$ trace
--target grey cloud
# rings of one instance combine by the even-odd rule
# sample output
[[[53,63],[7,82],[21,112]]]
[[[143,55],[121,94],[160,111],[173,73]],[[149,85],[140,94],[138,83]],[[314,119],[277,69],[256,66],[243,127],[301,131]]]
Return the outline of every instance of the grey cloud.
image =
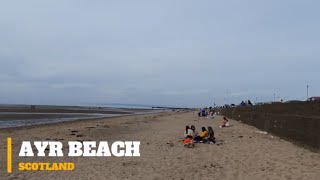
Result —
[[[152,2],[148,1],[132,1],[128,2],[112,1],[97,1],[93,2],[81,1],[25,1],[17,3],[9,2],[1,2],[0,11],[0,103],[92,104],[117,103],[152,104],[188,106],[210,105],[214,102],[221,104],[241,101],[249,98],[253,99],[258,98],[265,101],[272,100],[274,93],[287,99],[305,99],[305,86],[310,84],[310,95],[317,95],[320,87],[318,82],[320,49],[318,33],[320,29],[318,6],[319,2],[310,3],[282,1],[255,2],[249,1],[233,1],[231,7],[229,3],[208,1],[199,2],[171,1]]]

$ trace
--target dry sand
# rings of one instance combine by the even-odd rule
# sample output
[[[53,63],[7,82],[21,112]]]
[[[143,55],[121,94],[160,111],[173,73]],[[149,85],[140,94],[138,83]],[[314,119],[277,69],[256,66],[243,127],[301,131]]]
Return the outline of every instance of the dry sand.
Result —
[[[232,127],[221,129],[217,127],[221,122],[221,117],[217,117],[213,120],[198,118],[196,113],[190,112],[185,113],[171,112],[130,116],[96,120],[70,122],[57,124],[1,130],[0,171],[0,179],[180,179],[254,179],[304,179],[308,180],[319,179],[320,173],[320,154],[308,150],[276,137],[257,133],[257,129],[231,120]],[[119,141],[127,141],[132,140],[141,141],[141,157],[106,157],[48,158],[23,158],[18,156],[22,140],[45,140],[48,139],[61,141],[66,145],[69,140]],[[214,144],[197,144],[194,149],[184,147],[181,142],[185,125],[195,125],[199,131],[202,126],[213,126],[220,145]],[[75,163],[75,170],[63,172],[49,172],[45,171],[25,172],[17,170],[17,162],[65,162],[70,161]],[[6,172],[6,144],[5,139],[10,135],[13,139],[13,173],[8,176]],[[64,150],[67,155],[67,149]]]

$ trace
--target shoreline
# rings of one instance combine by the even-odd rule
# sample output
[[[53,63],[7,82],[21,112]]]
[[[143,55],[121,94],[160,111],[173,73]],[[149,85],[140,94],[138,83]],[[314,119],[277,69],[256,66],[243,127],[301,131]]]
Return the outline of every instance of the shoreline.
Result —
[[[153,109],[132,109],[122,108],[90,107],[86,107],[68,106],[70,107],[62,106],[38,106],[34,107],[31,105],[14,105],[10,106],[6,105],[0,105],[0,129],[4,129],[18,127],[24,127],[38,125],[51,124],[62,123],[71,121],[88,120],[101,119],[113,117],[117,117],[131,115],[142,114],[155,113],[160,112],[165,110]]]
[[[100,120],[105,120],[122,117],[135,116],[151,114],[156,114],[161,113],[163,112],[146,112],[148,113],[136,114],[127,114],[115,115],[108,117],[101,117],[83,118],[78,118],[73,120],[69,120],[56,122],[40,124],[34,124],[23,126],[12,127],[0,128],[0,129],[2,132],[6,130],[10,131],[13,130],[22,130],[26,128],[29,129],[41,127],[47,126],[51,126],[61,124],[65,124],[67,125],[79,122],[93,121]]]

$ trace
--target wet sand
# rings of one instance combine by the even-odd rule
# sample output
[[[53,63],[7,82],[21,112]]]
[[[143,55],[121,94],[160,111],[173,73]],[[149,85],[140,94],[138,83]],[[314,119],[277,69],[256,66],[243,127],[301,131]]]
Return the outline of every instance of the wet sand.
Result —
[[[100,107],[74,106],[59,106],[39,105],[35,106],[31,105],[0,105],[0,129],[14,127],[27,126],[39,124],[46,124],[85,119],[95,119],[111,117],[127,115],[141,114],[146,113],[159,112],[159,110],[153,109],[140,109],[122,108]]]
[[[36,106],[28,105],[0,105],[0,112],[11,112],[32,113],[85,113],[90,114],[88,113],[103,114],[133,114],[137,112],[147,112],[154,111],[151,109],[144,109],[124,108],[119,108],[103,107],[75,106],[59,106],[39,105],[34,105]]]
[[[198,118],[196,113],[190,112],[164,112],[165,113],[128,116],[95,120],[86,120],[47,125],[7,129],[2,130],[0,135],[1,143],[0,158],[2,162],[0,168],[0,179],[180,179],[273,179],[306,179],[310,180],[317,179],[320,175],[320,154],[298,146],[269,134],[259,134],[256,128],[231,120],[232,127],[222,129],[217,126],[221,124],[221,117],[217,117],[213,120]],[[55,140],[60,141],[67,145],[67,141],[78,140],[109,141],[141,141],[140,153],[142,157],[82,157],[72,158],[68,157],[58,158],[41,158],[37,157],[29,158],[18,157],[22,140]],[[185,125],[195,125],[198,130],[203,126],[213,126],[218,144],[196,144],[195,148],[184,148],[181,142]],[[70,172],[43,171],[27,172],[17,170],[17,162],[75,162],[75,170]],[[13,173],[8,176],[6,172],[5,161],[6,144],[5,139],[9,136],[13,138]],[[68,150],[64,149],[66,155]]]

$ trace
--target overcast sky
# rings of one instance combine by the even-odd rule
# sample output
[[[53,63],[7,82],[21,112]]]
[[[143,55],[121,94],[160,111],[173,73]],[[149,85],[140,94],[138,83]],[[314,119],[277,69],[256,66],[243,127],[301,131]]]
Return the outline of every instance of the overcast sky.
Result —
[[[267,0],[263,1],[249,0],[220,1],[170,0],[152,1],[148,0],[108,1],[54,0],[53,1],[1,1],[0,6],[0,103],[57,104],[92,104],[125,103],[179,106],[204,106],[212,104],[238,103],[242,100],[272,101],[275,92],[277,98],[290,99],[305,99],[309,85],[309,95],[320,95],[320,1],[282,0]]]

